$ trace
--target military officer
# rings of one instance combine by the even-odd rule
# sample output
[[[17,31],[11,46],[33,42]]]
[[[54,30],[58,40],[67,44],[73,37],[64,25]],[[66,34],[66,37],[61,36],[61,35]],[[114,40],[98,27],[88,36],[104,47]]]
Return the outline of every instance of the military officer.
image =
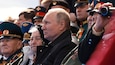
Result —
[[[42,20],[46,13],[46,8],[42,6],[36,6],[35,10],[36,12],[36,14],[34,18],[33,17],[34,21],[34,23],[33,21],[34,25],[42,25]]]
[[[83,39],[86,33],[88,28],[88,24],[87,19],[88,15],[87,11],[88,7],[88,0],[77,0],[76,5],[75,3],[76,11],[76,15],[78,22],[77,21],[79,28],[79,30],[77,34],[78,41],[81,42]]]
[[[23,52],[21,51],[22,45],[23,35],[21,31],[20,27],[19,27],[15,24],[8,22],[4,22],[0,24],[0,45],[1,49],[0,47],[1,51],[2,57],[0,60],[0,62],[1,60],[0,65],[20,65],[20,64],[22,61],[23,56]]]

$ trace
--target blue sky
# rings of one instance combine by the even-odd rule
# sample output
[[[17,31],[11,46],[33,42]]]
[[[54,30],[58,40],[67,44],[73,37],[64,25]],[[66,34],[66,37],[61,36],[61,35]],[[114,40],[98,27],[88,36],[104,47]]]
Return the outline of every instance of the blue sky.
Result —
[[[1,0],[0,5],[0,21],[3,20],[4,20],[8,17],[11,16],[13,18],[18,18],[18,14],[22,11],[26,9],[27,8],[31,8],[29,7],[35,8],[38,4],[39,6],[39,2],[38,1],[40,0]]]

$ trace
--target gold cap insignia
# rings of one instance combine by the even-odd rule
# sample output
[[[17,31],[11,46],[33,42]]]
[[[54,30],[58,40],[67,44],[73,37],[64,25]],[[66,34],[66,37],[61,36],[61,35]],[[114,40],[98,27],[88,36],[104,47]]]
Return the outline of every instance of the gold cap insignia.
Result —
[[[55,1],[54,0],[53,5],[56,5],[58,3]]]
[[[24,23],[23,26],[25,27],[29,25],[30,24]]]
[[[3,33],[4,34],[6,35],[9,34],[9,30],[4,30]]]
[[[41,10],[40,6],[39,8],[38,6],[36,10],[38,11]]]
[[[28,33],[24,33],[24,38],[30,38],[30,34]]]

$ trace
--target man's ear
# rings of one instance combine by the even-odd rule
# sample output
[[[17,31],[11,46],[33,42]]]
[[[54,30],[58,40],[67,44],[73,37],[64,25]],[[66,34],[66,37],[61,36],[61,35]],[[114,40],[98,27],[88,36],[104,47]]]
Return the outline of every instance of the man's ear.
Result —
[[[66,25],[64,20],[61,20],[60,23],[60,30],[66,29],[65,28],[66,26],[64,25]]]
[[[19,40],[18,39],[17,44],[19,48],[23,46],[23,44],[21,40]]]

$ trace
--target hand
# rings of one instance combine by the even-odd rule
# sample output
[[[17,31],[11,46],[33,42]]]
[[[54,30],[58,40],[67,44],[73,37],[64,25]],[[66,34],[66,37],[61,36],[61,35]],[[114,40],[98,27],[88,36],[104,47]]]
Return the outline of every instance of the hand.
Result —
[[[101,32],[107,24],[108,22],[109,24],[109,21],[110,17],[104,17],[99,14],[96,14],[92,17],[94,17],[95,23],[94,28],[96,32]]]
[[[101,8],[102,7],[106,7],[104,6],[108,7],[112,7],[113,6],[112,3],[107,2],[107,3],[102,4]]]
[[[99,32],[102,31],[107,24],[108,23],[109,23],[110,16],[104,17],[99,14],[96,13],[93,17],[95,22],[94,29],[95,27],[95,31]],[[105,3],[101,5],[99,9],[105,7],[111,7],[112,5],[112,3]]]

